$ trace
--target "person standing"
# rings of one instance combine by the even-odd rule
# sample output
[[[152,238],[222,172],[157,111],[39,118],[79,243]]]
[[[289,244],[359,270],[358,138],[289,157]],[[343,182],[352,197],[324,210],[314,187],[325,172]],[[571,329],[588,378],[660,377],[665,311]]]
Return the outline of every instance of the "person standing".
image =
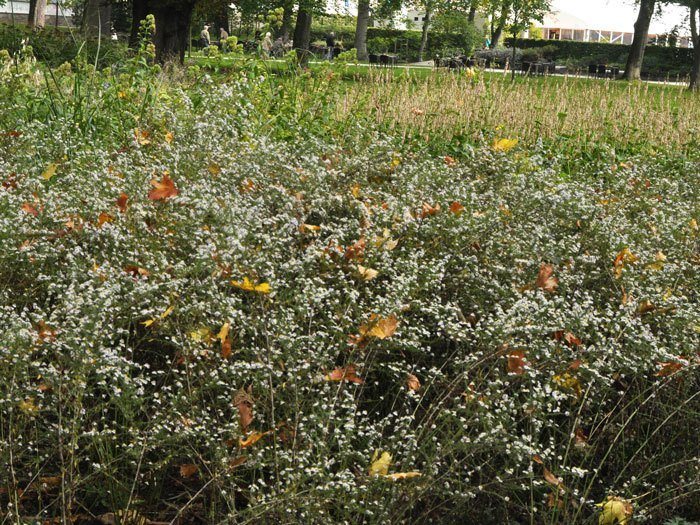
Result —
[[[203,29],[200,34],[200,43],[202,48],[208,48],[210,45],[210,36],[209,31],[208,31],[210,26],[205,24],[203,27]]]
[[[262,53],[265,58],[269,58],[273,45],[270,32],[267,32],[262,42],[261,47]]]
[[[326,59],[332,60],[334,55],[334,50],[336,42],[335,41],[335,32],[330,32],[326,38]]]
[[[220,47],[222,51],[226,51],[228,45],[227,40],[229,36],[228,32],[222,27],[220,28],[219,41]]]

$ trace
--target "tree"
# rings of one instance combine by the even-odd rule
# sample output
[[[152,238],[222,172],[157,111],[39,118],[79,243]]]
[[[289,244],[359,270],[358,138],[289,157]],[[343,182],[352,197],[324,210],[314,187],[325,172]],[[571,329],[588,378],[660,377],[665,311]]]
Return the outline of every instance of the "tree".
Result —
[[[30,0],[29,5],[28,26],[32,29],[42,29],[45,25],[45,17],[47,4],[47,0]]]
[[[690,14],[690,23],[691,35],[693,46],[693,61],[691,71],[689,89],[692,91],[700,91],[700,0],[678,0],[678,3],[689,8]]]
[[[640,80],[644,54],[648,38],[649,29],[656,5],[656,0],[640,0],[640,7],[637,20],[634,25],[634,36],[628,57],[623,78],[631,81],[636,80]]]
[[[544,17],[551,9],[551,0],[510,0],[510,9],[512,13],[512,17],[510,21],[509,28],[511,35],[514,39],[521,33],[528,28],[533,21],[542,21]],[[513,43],[512,61],[511,65],[512,71],[512,77],[514,80],[515,72],[516,47]]]
[[[111,31],[111,11],[112,5],[109,0],[87,0],[83,14],[82,25],[82,29],[85,34],[91,36],[100,36],[109,38]]]
[[[369,23],[370,13],[370,0],[358,0],[358,12],[355,35],[355,47],[357,51],[357,56],[359,60],[368,60],[367,43],[367,31]]]
[[[300,5],[298,10],[293,40],[293,46],[297,54],[300,65],[304,66],[308,65],[310,41],[310,37],[312,18],[312,14],[310,6]]]

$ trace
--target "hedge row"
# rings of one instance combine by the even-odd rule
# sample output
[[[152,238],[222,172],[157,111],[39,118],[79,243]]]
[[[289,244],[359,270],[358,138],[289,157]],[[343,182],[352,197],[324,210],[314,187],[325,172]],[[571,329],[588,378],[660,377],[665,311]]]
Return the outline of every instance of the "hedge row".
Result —
[[[613,65],[624,67],[631,45],[557,40],[531,39],[515,39],[509,38],[505,40],[507,46],[512,47],[514,41],[516,47],[522,49],[552,46],[556,48],[554,59],[558,62],[570,61],[583,66],[591,63]],[[693,57],[692,49],[651,45],[646,47],[643,69],[643,74],[650,76],[686,76],[690,73]]]
[[[40,31],[32,31],[25,26],[16,25],[0,24],[0,49],[7,49],[12,55],[22,48],[23,41],[27,40],[33,51],[35,57],[51,66],[58,66],[66,62],[71,62],[81,52],[85,55],[88,63],[94,63],[95,57],[99,56],[97,67],[105,67],[123,58],[127,52],[126,44],[104,40],[100,42],[93,40],[86,40],[77,34],[72,34],[62,29],[47,28]]]
[[[381,53],[386,52],[397,54],[400,58],[409,61],[417,61],[421,39],[421,31],[380,28],[368,28],[367,40],[369,52]],[[470,55],[481,42],[481,33],[473,26],[466,34],[429,32],[424,59],[431,59],[437,54],[442,55],[460,52]],[[312,28],[311,41],[324,40],[330,31],[334,32],[337,40],[343,41],[346,49],[354,47],[355,31],[328,26],[318,26]]]

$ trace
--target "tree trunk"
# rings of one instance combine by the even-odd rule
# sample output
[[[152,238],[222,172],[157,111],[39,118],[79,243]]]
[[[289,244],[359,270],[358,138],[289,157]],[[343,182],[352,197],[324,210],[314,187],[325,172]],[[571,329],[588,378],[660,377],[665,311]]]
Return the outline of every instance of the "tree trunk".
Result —
[[[492,25],[491,43],[490,48],[495,49],[498,45],[502,36],[503,32],[505,28],[509,13],[509,8],[504,4],[501,9],[501,12],[498,20],[498,24],[494,29]]]
[[[691,32],[693,43],[693,64],[691,74],[689,87],[691,91],[700,91],[700,31],[698,19],[698,13],[700,13],[700,8],[691,8],[690,15]]]
[[[110,38],[111,34],[111,3],[104,0],[87,0],[85,7],[85,11],[83,16],[82,29],[84,33],[90,36],[96,36],[100,35],[104,38]]]
[[[36,29],[42,29],[45,25],[45,21],[47,2],[46,0],[37,0],[36,3],[34,18],[34,22],[32,27]]]
[[[369,23],[370,9],[370,4],[369,0],[359,0],[358,5],[358,12],[355,37],[355,47],[357,51],[357,58],[360,60],[368,60],[367,43],[367,31]]]
[[[156,61],[160,63],[177,60],[183,65],[188,43],[191,16],[196,0],[182,0],[158,3],[153,10],[156,28],[155,37]]]
[[[309,56],[309,50],[311,31],[312,16],[310,11],[308,11],[304,8],[300,7],[298,11],[293,40],[293,46],[296,51],[299,64],[304,67],[308,64]]]
[[[132,0],[132,15],[131,30],[129,40],[129,47],[134,48],[138,47],[139,41],[139,34],[140,22],[145,19],[149,12],[148,0]]]
[[[634,38],[630,50],[625,68],[624,79],[632,81],[641,79],[641,72],[645,50],[647,42],[649,28],[654,12],[656,0],[641,0],[639,14],[634,26]]]
[[[425,7],[425,15],[423,20],[421,42],[419,50],[419,62],[422,62],[424,59],[424,54],[427,43],[428,33],[431,15],[432,6],[432,2],[426,2]]]
[[[35,16],[36,10],[37,0],[29,0],[29,4],[28,25],[29,28],[32,29],[35,27]]]
[[[282,22],[278,36],[282,38],[286,42],[290,37],[292,30],[292,19],[294,8],[294,2],[285,1],[283,8],[284,8]]]
[[[472,0],[470,6],[470,8],[468,14],[468,20],[470,23],[474,23],[478,7],[479,0]]]

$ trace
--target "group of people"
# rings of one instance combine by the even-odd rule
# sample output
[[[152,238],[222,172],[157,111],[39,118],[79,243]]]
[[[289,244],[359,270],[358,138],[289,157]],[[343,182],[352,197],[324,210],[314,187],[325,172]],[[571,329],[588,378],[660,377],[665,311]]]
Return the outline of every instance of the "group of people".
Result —
[[[265,58],[275,55],[279,52],[281,54],[289,50],[292,46],[289,39],[281,36],[273,42],[271,33],[267,31],[260,41],[259,48],[259,54]],[[334,32],[330,32],[325,39],[326,48],[325,49],[324,59],[331,60],[342,51],[342,47],[341,43],[336,41]],[[205,49],[211,46],[210,25],[205,24],[200,34],[200,48]],[[219,39],[222,50],[224,50],[229,34],[222,26],[219,30]],[[256,40],[261,38],[256,34]]]

